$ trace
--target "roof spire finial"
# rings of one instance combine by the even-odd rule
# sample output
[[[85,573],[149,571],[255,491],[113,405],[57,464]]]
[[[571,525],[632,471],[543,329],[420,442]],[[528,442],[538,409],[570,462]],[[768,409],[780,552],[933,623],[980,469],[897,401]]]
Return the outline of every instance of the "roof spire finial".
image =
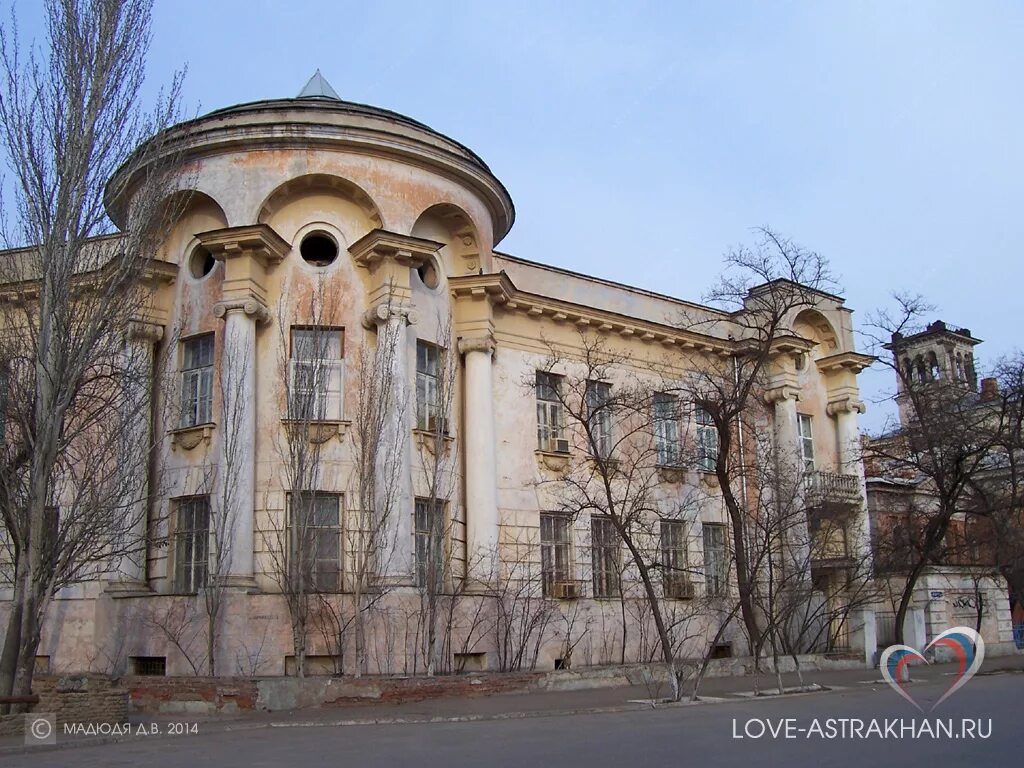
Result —
[[[324,99],[341,100],[338,94],[322,75],[318,68],[316,71],[299,93],[297,98],[317,98]]]

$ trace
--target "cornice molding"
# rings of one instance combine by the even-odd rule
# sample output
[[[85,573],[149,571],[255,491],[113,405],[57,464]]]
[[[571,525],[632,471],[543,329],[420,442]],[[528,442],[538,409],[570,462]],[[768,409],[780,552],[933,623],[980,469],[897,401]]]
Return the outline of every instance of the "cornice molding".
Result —
[[[291,245],[266,224],[258,224],[212,230],[196,235],[200,242],[214,257],[219,260],[250,254],[257,258],[263,266],[279,263],[291,249]]]
[[[444,244],[435,241],[401,234],[378,228],[373,230],[349,246],[348,250],[357,265],[371,269],[382,260],[391,258],[402,264],[414,267],[420,266],[440,250]]]
[[[843,352],[816,360],[816,365],[822,372],[829,373],[844,370],[848,370],[856,374],[867,368],[875,362],[877,358],[873,356],[854,352]]]
[[[454,277],[447,280],[453,299],[486,300],[505,312],[522,314],[530,318],[543,319],[609,334],[617,334],[625,338],[633,338],[685,350],[730,357],[735,353],[735,344],[732,340],[713,337],[659,323],[626,316],[612,312],[518,290],[504,271],[497,273]]]

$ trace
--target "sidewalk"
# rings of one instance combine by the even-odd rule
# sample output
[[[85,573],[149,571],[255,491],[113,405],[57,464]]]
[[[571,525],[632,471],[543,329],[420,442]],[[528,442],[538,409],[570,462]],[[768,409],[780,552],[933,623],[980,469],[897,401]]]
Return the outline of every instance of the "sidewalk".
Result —
[[[390,703],[372,702],[325,706],[282,712],[249,712],[231,716],[203,715],[131,715],[131,723],[135,726],[156,724],[163,735],[173,723],[197,724],[198,736],[262,728],[329,727],[512,719],[594,713],[637,711],[652,708],[646,701],[657,696],[664,697],[669,690],[664,684],[660,691],[641,686],[602,688],[572,691],[511,693],[489,696],[434,699],[416,702]],[[855,669],[851,670],[811,671],[804,674],[804,684],[836,689],[872,685],[884,687],[877,670]],[[753,677],[709,677],[701,684],[700,697],[705,705],[735,698],[753,690]],[[55,747],[24,747],[22,737],[0,738],[0,755],[38,750],[130,741],[135,736],[64,737]],[[979,674],[1024,673],[1024,655],[989,659]],[[936,681],[957,671],[955,663],[913,669],[913,680]],[[759,681],[762,690],[775,687],[775,677],[764,673]],[[786,674],[783,683],[788,687],[797,685],[796,674]],[[687,706],[688,695],[681,704],[659,704],[658,708]],[[802,695],[828,695],[826,691]]]

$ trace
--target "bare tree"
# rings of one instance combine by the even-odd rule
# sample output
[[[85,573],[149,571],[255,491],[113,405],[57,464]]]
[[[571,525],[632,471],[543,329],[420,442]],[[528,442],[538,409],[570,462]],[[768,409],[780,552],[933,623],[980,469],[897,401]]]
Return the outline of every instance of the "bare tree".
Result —
[[[16,368],[23,401],[7,406],[22,445],[5,469],[4,523],[15,552],[14,602],[0,665],[0,694],[29,692],[43,618],[51,596],[62,586],[109,567],[111,553],[126,536],[126,485],[118,461],[126,455],[127,425],[112,427],[109,422],[130,390],[126,382],[139,373],[124,363],[121,353],[131,321],[143,315],[145,296],[143,281],[171,213],[165,204],[174,162],[154,162],[164,149],[158,132],[175,122],[179,77],[151,114],[143,114],[137,105],[150,38],[150,3],[145,0],[47,1],[46,6],[46,50],[22,44],[13,21],[0,32],[0,133],[14,181],[14,219],[5,229],[6,243],[27,248],[2,260],[3,284],[21,293],[21,301],[5,303],[6,363]],[[103,238],[110,228],[104,203],[110,201],[119,212],[119,235]],[[147,173],[138,176],[129,170],[149,163]],[[141,140],[155,134],[157,138],[136,151]],[[149,455],[143,446],[131,446],[143,456]]]
[[[275,579],[286,601],[291,625],[296,675],[303,678],[312,622],[324,609],[325,598],[342,590],[342,523],[341,494],[324,490],[337,482],[336,478],[326,477],[321,448],[332,432],[337,435],[343,396],[342,366],[343,342],[338,320],[338,309],[321,278],[309,293],[309,304],[291,310],[282,303],[278,310],[280,339],[279,356],[286,411],[285,428],[275,441],[281,466],[279,484],[284,492],[284,512],[270,526],[265,537]]]
[[[834,285],[826,259],[765,227],[757,230],[758,238],[753,247],[738,247],[726,255],[726,268],[717,285],[704,297],[708,302],[729,312],[728,323],[733,335],[733,352],[728,355],[694,355],[686,378],[679,387],[680,394],[700,408],[714,427],[718,451],[714,458],[714,474],[730,521],[731,549],[742,621],[756,657],[760,651],[752,646],[765,637],[756,606],[755,589],[759,566],[750,551],[747,524],[749,517],[749,437],[760,418],[765,395],[780,350],[779,343],[792,334],[791,322],[804,309],[814,308]],[[723,319],[684,311],[679,323],[686,329],[708,330]]]
[[[927,503],[908,518],[892,541],[904,545],[897,556],[905,561],[895,619],[896,642],[903,642],[903,624],[919,580],[929,566],[942,560],[951,523],[959,517],[979,510],[980,501],[977,492],[997,455],[1007,421],[1000,401],[988,403],[980,402],[970,378],[936,376],[931,369],[905,365],[895,354],[879,354],[880,361],[894,372],[900,386],[892,398],[899,400],[908,418],[899,428],[872,439],[865,460],[882,475],[899,477],[920,487],[914,498]],[[919,330],[922,317],[932,309],[919,296],[897,295],[895,309],[875,312],[867,331],[878,350],[895,350],[904,336]]]
[[[351,621],[355,653],[355,674],[359,676],[368,669],[367,623],[372,613],[394,584],[393,564],[399,550],[397,514],[401,513],[403,457],[399,444],[407,439],[408,383],[397,374],[402,369],[398,355],[405,355],[405,329],[407,308],[398,304],[393,288],[373,319],[376,329],[376,342],[371,346],[369,332],[365,336],[357,358],[355,407],[353,411],[352,430],[354,469],[352,480],[357,507],[355,524],[346,528],[346,552],[350,553]]]
[[[570,355],[549,344],[549,355],[531,386],[542,390],[537,396],[558,404],[563,424],[550,424],[576,448],[554,480],[559,510],[574,520],[590,515],[592,570],[595,594],[621,599],[624,655],[628,618],[623,585],[626,574],[637,581],[657,634],[662,658],[670,671],[673,700],[679,700],[684,669],[677,667],[678,634],[689,622],[685,611],[673,623],[666,611],[666,601],[693,596],[692,576],[678,548],[666,544],[677,525],[685,538],[687,507],[696,502],[667,481],[684,472],[681,420],[677,398],[666,396],[672,385],[664,380],[654,362],[631,359],[627,354],[614,351],[601,338],[581,334],[577,349]],[[674,442],[670,445],[661,423],[674,422]],[[621,547],[626,549],[628,560],[621,559]]]
[[[419,344],[417,351],[416,424],[415,436],[420,472],[427,495],[414,506],[414,536],[416,548],[416,580],[420,601],[417,619],[421,627],[420,651],[423,655],[426,674],[432,677],[439,667],[450,670],[451,664],[441,656],[444,651],[450,651],[451,634],[458,603],[462,593],[460,575],[455,572],[458,537],[464,530],[458,513],[453,504],[458,459],[451,433],[456,375],[456,356],[453,349],[450,317],[438,317],[437,344]]]

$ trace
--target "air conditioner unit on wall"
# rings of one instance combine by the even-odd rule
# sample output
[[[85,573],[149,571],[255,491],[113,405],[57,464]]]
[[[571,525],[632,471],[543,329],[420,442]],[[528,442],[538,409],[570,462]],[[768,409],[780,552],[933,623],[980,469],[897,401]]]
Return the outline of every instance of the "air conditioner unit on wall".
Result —
[[[552,597],[559,599],[575,599],[579,597],[579,588],[576,582],[556,582],[552,584]]]
[[[552,438],[550,441],[550,450],[561,453],[569,453],[569,443],[568,439],[560,438]]]
[[[667,574],[664,578],[664,592],[666,597],[674,599],[692,599],[695,595],[695,590],[694,585],[688,577],[682,574]]]

